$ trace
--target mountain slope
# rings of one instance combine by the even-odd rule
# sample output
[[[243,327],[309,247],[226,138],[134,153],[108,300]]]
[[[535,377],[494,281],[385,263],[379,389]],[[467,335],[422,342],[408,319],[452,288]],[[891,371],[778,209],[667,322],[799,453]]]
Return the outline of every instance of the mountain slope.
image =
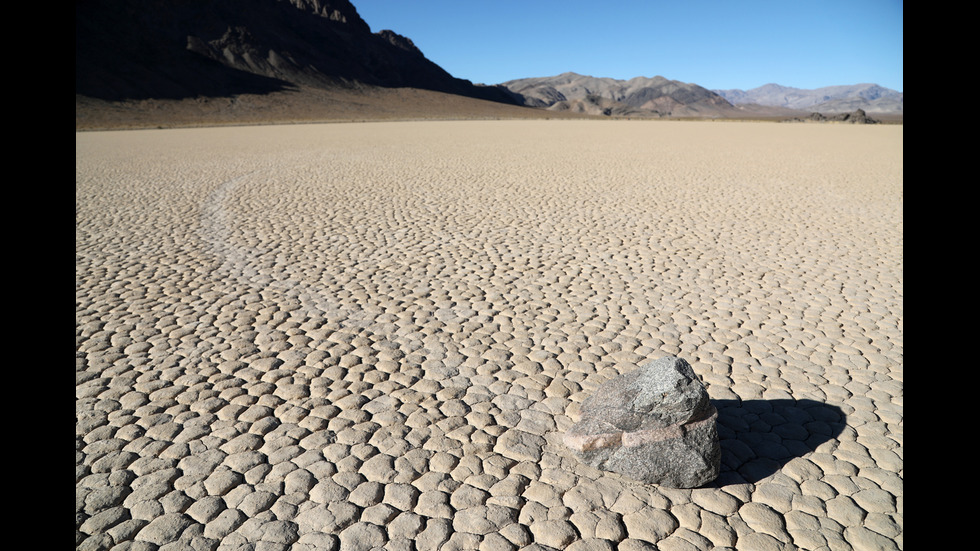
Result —
[[[824,87],[810,90],[782,86],[777,84],[768,84],[747,91],[735,89],[731,90],[714,90],[734,105],[753,104],[801,110],[834,113],[850,112],[860,109],[870,113],[881,113],[898,114],[903,113],[904,94],[875,84],[862,84]]]
[[[687,116],[720,117],[733,115],[738,111],[727,101],[717,94],[697,85],[670,80],[660,76],[650,78],[638,77],[628,80],[621,80],[588,76],[568,72],[557,76],[519,79],[506,82],[499,85],[509,89],[522,104],[535,107],[562,108],[603,104],[600,110],[612,114],[631,112],[635,114],[642,113],[655,116]]]
[[[224,96],[242,93],[267,93],[299,87],[327,88],[341,86],[412,87],[514,104],[514,100],[504,91],[455,78],[424,56],[409,39],[390,31],[373,33],[348,0],[90,0],[76,3],[76,94],[108,100],[155,98],[177,99],[204,96]]]

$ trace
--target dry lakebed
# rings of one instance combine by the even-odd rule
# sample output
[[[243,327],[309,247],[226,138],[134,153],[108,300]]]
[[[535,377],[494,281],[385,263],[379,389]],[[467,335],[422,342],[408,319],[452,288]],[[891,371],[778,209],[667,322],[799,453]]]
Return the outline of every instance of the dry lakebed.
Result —
[[[903,548],[903,126],[666,121],[492,120],[382,122],[76,132],[76,550],[643,550],[890,550]],[[718,480],[696,489],[665,489],[585,466],[562,443],[563,434],[579,419],[579,405],[603,382],[667,354],[688,360],[717,408],[723,462]]]

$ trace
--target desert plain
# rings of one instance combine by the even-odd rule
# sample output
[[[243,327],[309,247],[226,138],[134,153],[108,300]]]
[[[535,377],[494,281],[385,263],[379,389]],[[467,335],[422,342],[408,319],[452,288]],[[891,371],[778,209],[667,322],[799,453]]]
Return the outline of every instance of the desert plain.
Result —
[[[387,122],[76,132],[76,549],[83,550],[449,550],[886,550],[903,548],[903,126],[666,121],[501,120]],[[717,481],[695,490],[643,484],[583,465],[561,444],[562,434],[578,419],[578,405],[602,382],[666,354],[689,360],[718,408],[723,470]]]

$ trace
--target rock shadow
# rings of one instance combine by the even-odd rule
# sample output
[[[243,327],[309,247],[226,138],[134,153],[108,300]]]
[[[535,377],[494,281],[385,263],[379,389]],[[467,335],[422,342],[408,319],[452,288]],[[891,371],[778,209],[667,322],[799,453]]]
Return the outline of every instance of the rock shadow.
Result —
[[[756,483],[778,471],[793,458],[802,457],[814,452],[819,445],[838,436],[845,428],[846,416],[840,408],[817,401],[804,399],[798,400],[789,399],[761,400],[712,400],[718,411],[718,430],[722,454],[721,472],[714,484],[718,486],[745,483]]]

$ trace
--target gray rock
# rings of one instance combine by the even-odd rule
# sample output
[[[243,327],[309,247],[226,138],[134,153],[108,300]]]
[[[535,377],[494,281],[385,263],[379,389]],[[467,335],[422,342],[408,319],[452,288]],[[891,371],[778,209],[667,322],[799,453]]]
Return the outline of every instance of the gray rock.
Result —
[[[685,360],[670,356],[648,363],[638,369],[615,378],[601,385],[581,406],[582,418],[564,435],[564,443],[585,463],[601,470],[612,471],[643,482],[678,488],[694,488],[712,481],[719,475],[721,454],[716,424],[717,410],[712,406],[703,384]]]

